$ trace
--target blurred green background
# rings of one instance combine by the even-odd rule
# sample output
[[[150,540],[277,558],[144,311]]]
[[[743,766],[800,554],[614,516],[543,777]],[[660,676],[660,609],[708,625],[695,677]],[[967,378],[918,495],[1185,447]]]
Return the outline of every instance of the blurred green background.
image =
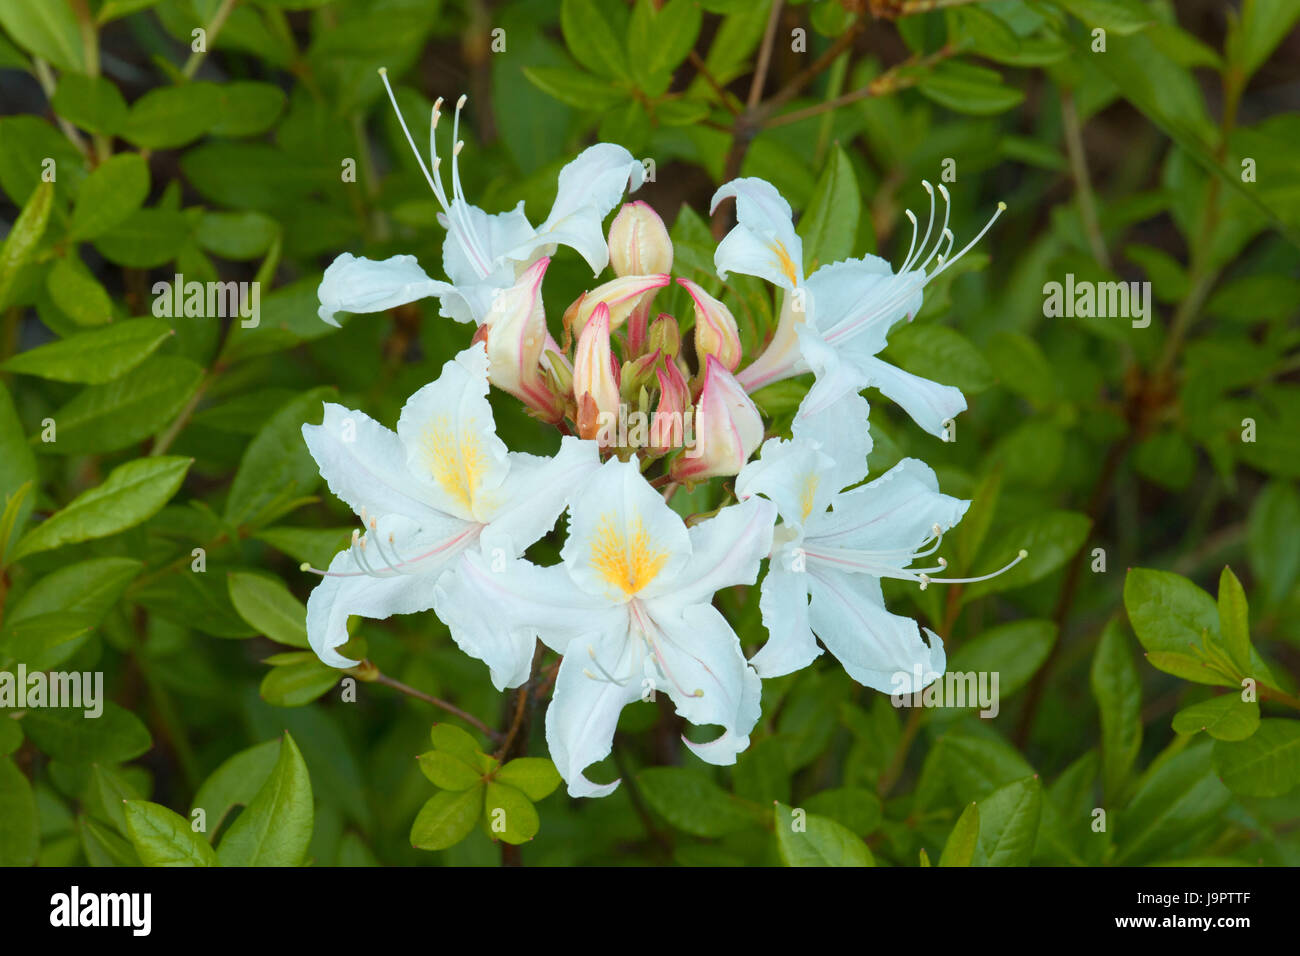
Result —
[[[804,808],[881,865],[954,862],[1101,865],[1183,860],[1300,864],[1300,737],[1294,676],[1300,672],[1300,321],[1300,3],[1089,0],[814,0],[484,2],[403,0],[0,0],[0,472],[1,668],[104,670],[112,708],[96,723],[35,710],[0,717],[0,864],[135,863],[141,846],[116,801],[141,797],[176,810],[252,803],[279,750],[273,742],[211,778],[224,760],[290,731],[311,777],[310,859],[330,864],[772,864],[801,858],[773,829],[772,801]],[[323,566],[350,534],[350,514],[324,490],[297,431],[327,397],[386,422],[470,337],[428,301],[327,326],[316,317],[316,284],[333,256],[412,254],[441,277],[437,208],[375,75],[387,66],[418,144],[434,98],[468,94],[460,168],[469,201],[493,213],[524,200],[531,222],[546,217],[559,168],[591,141],[615,141],[653,162],[653,179],[638,192],[671,225],[678,273],[698,280],[732,306],[750,355],[773,325],[771,292],[755,279],[718,283],[711,255],[731,211],[709,219],[712,190],[735,174],[768,178],[804,216],[809,266],[872,251],[900,264],[910,235],[904,209],[926,213],[922,178],[948,185],[959,247],[1003,200],[1010,208],[972,253],[928,289],[921,314],[891,336],[886,359],[967,393],[954,443],[938,443],[872,391],[873,475],[911,454],[935,465],[944,491],[975,502],[943,552],[959,574],[988,572],[1026,546],[1032,558],[1003,577],[968,587],[885,587],[889,603],[944,635],[951,669],[1000,672],[1001,713],[904,710],[851,682],[832,659],[764,686],[764,717],[734,769],[709,768],[686,752],[667,703],[625,709],[609,771],[626,781],[609,799],[572,802],[560,791],[539,801],[540,833],[520,851],[495,845],[481,830],[440,853],[411,848],[411,822],[434,791],[415,763],[441,710],[372,682],[345,702],[334,673],[301,651],[302,560]],[[360,624],[369,659],[389,677],[505,727],[514,708],[430,614]],[[260,325],[193,316],[150,322],[155,282],[260,281]],[[1150,282],[1152,322],[1045,316],[1044,283],[1077,280]],[[578,256],[560,252],[543,289],[551,324],[593,280]],[[511,449],[545,452],[557,440],[494,391],[499,428]],[[735,588],[718,599],[751,651],[762,643],[756,591]],[[783,428],[809,382],[794,379],[755,396]],[[67,508],[116,474],[137,476],[136,492]],[[675,498],[684,514],[709,508],[720,489]],[[538,710],[526,752],[545,757]],[[655,302],[685,320],[684,292]],[[1259,688],[1259,701],[1239,700],[1243,677]]]

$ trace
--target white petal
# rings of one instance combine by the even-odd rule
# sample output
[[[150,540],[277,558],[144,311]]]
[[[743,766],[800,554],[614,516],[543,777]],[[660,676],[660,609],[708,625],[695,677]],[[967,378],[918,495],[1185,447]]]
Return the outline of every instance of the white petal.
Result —
[[[808,612],[808,573],[792,569],[793,549],[785,548],[773,558],[761,587],[760,606],[763,624],[769,635],[768,641],[749,661],[761,678],[767,679],[786,675],[801,669],[822,654],[811,629]]]
[[[644,167],[624,148],[610,143],[600,143],[589,147],[562,169],[559,175],[557,195],[549,216],[532,237],[518,244],[506,254],[513,259],[528,260],[540,249],[558,244],[569,246],[579,252],[597,274],[608,265],[608,250],[602,225],[603,219],[619,201],[625,191],[633,191],[641,185],[644,177]]]
[[[635,463],[609,459],[577,491],[570,511],[569,534],[561,554],[576,584],[586,592],[612,602],[625,602],[653,583],[670,586],[691,554],[691,540],[682,519],[667,506],[660,494],[645,481]]]
[[[489,664],[497,689],[520,684],[527,676],[536,638],[563,655],[572,639],[600,628],[626,628],[627,611],[578,590],[562,566],[541,568],[526,561],[489,556],[476,552],[467,552],[454,568],[438,581],[434,605],[438,615],[450,629],[454,640],[466,653]]]
[[[346,620],[352,615],[382,620],[394,614],[414,613],[427,610],[433,605],[434,583],[468,541],[464,539],[451,547],[443,537],[444,528],[426,530],[416,522],[400,516],[390,515],[379,519],[364,552],[355,547],[335,555],[326,575],[308,597],[306,623],[309,643],[324,663],[336,667],[349,667],[359,663],[339,655],[336,649],[347,642]],[[377,577],[364,572],[368,569],[383,570],[392,562],[424,554],[424,560],[417,563],[418,572]]]
[[[477,343],[444,364],[439,378],[413,394],[402,409],[396,431],[405,448],[409,471],[426,489],[426,495],[439,509],[467,520],[484,522],[502,506],[499,488],[508,472],[507,449],[496,434],[492,410],[486,397],[488,390],[488,361],[483,343]]]
[[[560,450],[551,458],[516,452],[508,453],[509,471],[499,491],[499,504],[481,538],[484,553],[490,556],[494,548],[500,548],[511,557],[517,556],[551,529],[577,489],[600,465],[598,446],[594,441],[586,441],[566,435],[561,441]]]
[[[800,351],[807,365],[814,373],[816,380],[800,404],[798,416],[803,417],[821,414],[846,396],[859,393],[866,385],[866,377],[851,357],[843,355],[825,341],[821,333],[809,323],[804,323],[796,327]]]
[[[809,617],[813,631],[853,679],[864,685],[886,693],[908,693],[920,689],[941,675],[946,667],[946,658],[941,640],[929,630],[930,646],[925,645],[915,621],[890,613],[884,608],[878,580],[867,575],[833,571],[810,563],[808,573],[811,598]]]
[[[398,255],[382,261],[376,261],[343,253],[328,266],[318,288],[319,318],[332,325],[339,325],[334,316],[339,312],[366,313],[382,311],[430,296],[442,296],[452,292],[452,287],[446,283],[431,279],[420,267],[415,257],[410,255]]]
[[[642,595],[646,600],[658,598],[677,606],[709,603],[720,588],[736,585],[751,585],[756,582],[760,563],[771,549],[777,506],[765,499],[754,497],[746,501],[724,507],[715,515],[690,528],[691,556],[681,573],[672,581],[656,582],[643,590]]]
[[[794,228],[791,209],[788,203],[771,184],[759,178],[737,178],[715,191],[711,204],[711,212],[726,198],[735,196],[737,224],[719,244],[715,252],[715,266],[720,277],[724,279],[732,272],[760,277],[780,287],[792,289],[803,284],[802,243]]]
[[[696,725],[717,725],[723,728],[721,736],[704,743],[683,742],[701,759],[717,765],[730,765],[748,745],[750,732],[760,716],[761,681],[742,654],[738,637],[721,613],[711,606],[704,604],[686,607],[675,613],[661,608],[659,602],[651,602],[647,607],[659,634],[651,638],[653,658],[660,672],[659,689],[665,691],[675,703],[677,713]]]
[[[811,551],[819,544],[840,548],[880,551],[915,548],[930,537],[936,523],[943,532],[957,525],[970,503],[938,492],[938,480],[929,466],[918,460],[909,458],[901,461],[883,475],[864,485],[836,497],[831,513],[819,519],[815,529],[810,529],[808,547]]]
[[[901,407],[923,429],[936,436],[943,436],[946,423],[966,409],[967,403],[961,391],[955,387],[939,384],[904,371],[875,358],[870,358],[861,364],[867,384],[875,387]]]
[[[822,472],[812,512],[822,513],[834,494],[863,480],[868,474],[867,459],[873,444],[868,427],[869,402],[854,392],[848,392],[825,409],[814,414],[798,414],[794,420],[792,431],[794,437],[814,443],[832,464]]]
[[[824,495],[823,484],[830,484],[822,477],[834,469],[835,463],[812,442],[807,440],[786,440],[771,438],[762,445],[759,458],[748,463],[737,477],[735,487],[738,498],[745,500],[757,494],[763,495],[775,503],[785,525],[798,528],[817,511],[816,504]]]
[[[897,322],[920,311],[924,274],[917,272],[895,275],[887,261],[874,255],[823,266],[807,279],[806,292],[810,312],[817,327],[832,345],[840,348],[850,342],[859,350],[874,355],[884,347],[888,331]]]
[[[513,266],[502,261],[509,250],[533,236],[534,231],[523,210],[524,204],[521,200],[515,209],[497,214],[490,214],[459,199],[454,199],[451,206],[452,218],[440,213],[439,221],[449,231],[442,250],[444,271],[457,287],[475,284],[498,273],[507,287],[514,276]]]
[[[425,487],[408,472],[405,448],[396,434],[364,414],[333,403],[325,403],[322,425],[303,424],[302,431],[304,440],[332,493],[350,506],[359,515],[363,509],[376,516],[393,513],[415,518],[430,518],[439,513],[429,506]]]
[[[571,797],[604,796],[614,791],[620,781],[598,785],[584,777],[584,769],[610,754],[620,712],[625,705],[640,698],[642,693],[640,679],[645,642],[630,638],[625,630],[593,634],[590,641],[591,653],[568,653],[561,663],[554,694],[546,715],[546,739],[551,758],[566,783]],[[605,679],[594,665],[596,661],[610,677],[629,678],[620,683]]]

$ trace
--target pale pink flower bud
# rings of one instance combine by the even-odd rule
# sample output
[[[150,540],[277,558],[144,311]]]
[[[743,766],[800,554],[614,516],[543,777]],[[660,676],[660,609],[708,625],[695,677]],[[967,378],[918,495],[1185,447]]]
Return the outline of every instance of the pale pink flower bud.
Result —
[[[710,355],[706,358],[704,383],[695,411],[694,431],[695,447],[689,447],[673,461],[670,471],[672,479],[690,484],[710,477],[736,475],[763,440],[763,424],[759,411],[740,385],[716,357]]]
[[[546,421],[558,422],[563,414],[564,400],[550,388],[542,363],[543,350],[556,347],[547,330],[540,287],[550,259],[545,256],[528,268],[511,287],[499,291],[495,296],[490,310],[475,337],[485,342],[489,364],[488,378],[493,385],[517,397]]]
[[[657,213],[644,201],[636,201],[624,205],[611,223],[608,243],[611,266],[618,277],[671,272],[673,260],[673,249],[667,228]]]
[[[579,414],[578,424],[580,437],[585,439],[596,438],[601,431],[601,418],[605,416],[617,417],[619,404],[621,400],[615,362],[610,346],[610,316],[608,307],[603,303],[596,307],[578,341],[574,358],[573,386]]]
[[[648,304],[658,290],[669,284],[671,278],[668,274],[626,276],[611,280],[586,293],[570,307],[568,318],[574,335],[581,336],[586,325],[598,307],[605,306],[608,311],[611,331],[618,328],[639,305]]]
[[[693,300],[696,320],[694,332],[696,352],[702,367],[708,355],[715,356],[729,372],[734,372],[740,364],[742,353],[736,320],[730,311],[722,302],[710,295],[699,285],[685,278],[678,278],[678,283],[686,290]]]

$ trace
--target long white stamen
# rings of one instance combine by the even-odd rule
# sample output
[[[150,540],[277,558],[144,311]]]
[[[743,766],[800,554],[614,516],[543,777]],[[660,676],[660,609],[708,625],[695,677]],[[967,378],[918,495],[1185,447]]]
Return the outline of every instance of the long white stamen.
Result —
[[[379,74],[403,132],[427,181],[448,218],[449,223],[455,223],[457,238],[470,256],[482,276],[487,276],[490,271],[482,251],[478,246],[473,231],[467,228],[464,219],[457,220],[453,213],[453,204],[449,203],[439,177],[434,176],[439,166],[434,131],[431,125],[430,144],[433,173],[426,165],[399,108],[385,68],[380,67]],[[434,106],[434,126],[439,113],[439,105]],[[459,107],[465,99],[463,95],[458,103],[457,121],[459,118]]]

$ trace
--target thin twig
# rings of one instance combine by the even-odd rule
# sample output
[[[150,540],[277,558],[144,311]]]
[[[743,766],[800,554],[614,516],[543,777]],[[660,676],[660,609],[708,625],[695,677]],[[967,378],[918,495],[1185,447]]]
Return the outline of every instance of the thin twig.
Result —
[[[480,719],[448,702],[423,692],[379,672],[373,681],[385,685],[407,695],[424,701],[446,711],[470,724],[493,740],[498,741],[502,740],[502,734],[488,725]]]

